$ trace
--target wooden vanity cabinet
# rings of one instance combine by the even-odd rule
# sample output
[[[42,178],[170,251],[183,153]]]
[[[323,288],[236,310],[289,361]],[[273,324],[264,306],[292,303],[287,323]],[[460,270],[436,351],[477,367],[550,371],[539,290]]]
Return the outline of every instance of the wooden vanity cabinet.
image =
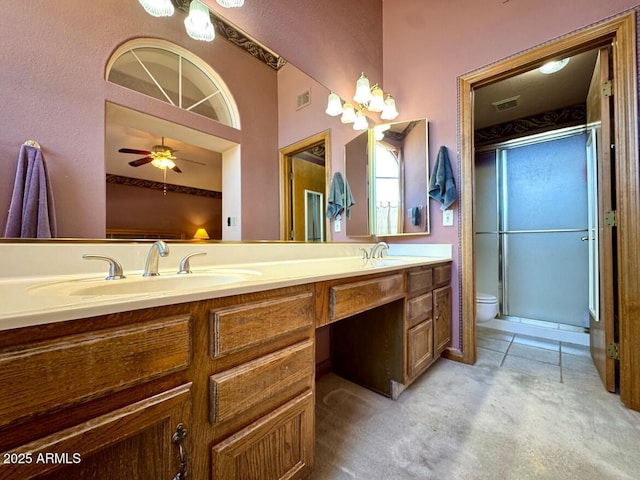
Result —
[[[407,273],[407,295],[405,328],[406,334],[405,385],[411,383],[435,361],[450,343],[451,335],[451,295],[450,290],[451,268],[448,264],[409,269]]]
[[[346,376],[394,398],[441,354],[451,340],[450,267],[448,263],[308,284],[5,331],[0,336],[0,480],[116,479],[149,480],[186,478],[220,480],[240,478],[266,480],[305,478],[313,468],[314,448],[315,327],[332,324],[332,360]]]
[[[191,362],[191,319],[189,315],[162,315],[132,312],[128,313],[3,332],[0,347],[0,428],[0,479],[110,479],[123,478],[145,480],[174,477],[181,470],[180,451],[189,451],[191,420],[191,383],[185,376]],[[186,429],[186,436],[179,435],[174,439],[174,434]]]
[[[214,370],[209,377],[209,421],[215,438],[210,451],[211,467],[210,480],[240,479],[273,480],[288,478],[301,478],[312,472],[314,447],[314,401],[315,361],[314,357],[315,305],[314,285],[306,285],[268,293],[249,301],[212,309],[209,314],[210,330],[210,357],[214,362]]]

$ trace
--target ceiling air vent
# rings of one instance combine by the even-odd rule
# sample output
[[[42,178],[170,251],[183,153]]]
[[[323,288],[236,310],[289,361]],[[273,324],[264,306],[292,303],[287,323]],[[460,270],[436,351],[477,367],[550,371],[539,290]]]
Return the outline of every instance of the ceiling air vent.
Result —
[[[514,108],[518,106],[520,95],[494,102],[492,104],[496,110],[496,111],[500,112]]]

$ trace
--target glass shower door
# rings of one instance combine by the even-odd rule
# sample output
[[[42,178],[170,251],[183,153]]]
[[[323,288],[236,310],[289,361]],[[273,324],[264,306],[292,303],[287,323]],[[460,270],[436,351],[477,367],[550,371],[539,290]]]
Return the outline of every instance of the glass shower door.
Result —
[[[580,240],[588,233],[587,201],[586,134],[581,134],[507,149],[501,154],[502,186],[501,200],[502,210],[501,219],[503,295],[503,314],[518,317],[579,326],[588,326],[588,243]]]

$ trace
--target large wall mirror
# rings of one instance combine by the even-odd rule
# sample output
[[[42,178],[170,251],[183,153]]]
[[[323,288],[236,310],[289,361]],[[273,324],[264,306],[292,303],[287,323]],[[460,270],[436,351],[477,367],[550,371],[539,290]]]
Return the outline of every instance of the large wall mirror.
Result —
[[[419,119],[408,121],[378,125],[350,141],[345,147],[345,169],[356,203],[347,222],[347,235],[353,237],[384,237],[404,235],[422,235],[429,234],[430,227],[428,201],[428,119]]]
[[[53,190],[59,238],[191,238],[203,227],[211,239],[234,240],[277,240],[279,236],[279,147],[332,127],[332,118],[323,114],[329,90],[261,44],[216,16],[217,38],[211,43],[193,41],[184,33],[185,10],[161,21],[148,15],[136,1],[114,0],[97,4],[77,4],[70,21],[65,8],[43,17],[34,14],[33,8],[12,9],[5,20],[9,26],[0,35],[8,51],[12,51],[10,65],[12,73],[1,96],[8,123],[0,134],[0,165],[7,175],[0,177],[0,211],[8,213],[20,145],[29,138],[41,144]],[[311,187],[307,205],[312,222],[307,225],[307,242],[329,236],[325,225],[320,225],[320,202],[327,202],[326,190]],[[80,18],[110,18],[99,35],[86,35],[80,43],[67,26]],[[125,153],[121,149],[144,152],[163,145],[172,150],[179,171],[152,166],[146,153]],[[310,105],[296,105],[298,89],[308,92],[313,85]],[[304,122],[283,122],[283,111],[306,115]],[[24,36],[22,32],[47,30],[45,36]],[[294,89],[279,87],[293,77],[297,82]],[[211,68],[195,69],[197,58]],[[0,237],[7,219],[6,213],[0,219]],[[173,74],[181,71],[184,79]]]

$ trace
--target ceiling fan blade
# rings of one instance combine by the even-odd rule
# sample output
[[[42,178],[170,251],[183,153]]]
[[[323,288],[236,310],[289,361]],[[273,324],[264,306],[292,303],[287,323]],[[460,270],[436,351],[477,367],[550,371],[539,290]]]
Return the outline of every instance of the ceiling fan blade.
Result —
[[[140,159],[129,162],[130,167],[131,166],[136,167],[149,163],[153,161],[153,157],[145,157]]]
[[[148,155],[152,152],[149,151],[133,149],[126,148],[122,148],[118,150],[121,153],[129,153],[143,155]]]
[[[181,169],[176,165],[171,169],[177,173],[182,173]]]

